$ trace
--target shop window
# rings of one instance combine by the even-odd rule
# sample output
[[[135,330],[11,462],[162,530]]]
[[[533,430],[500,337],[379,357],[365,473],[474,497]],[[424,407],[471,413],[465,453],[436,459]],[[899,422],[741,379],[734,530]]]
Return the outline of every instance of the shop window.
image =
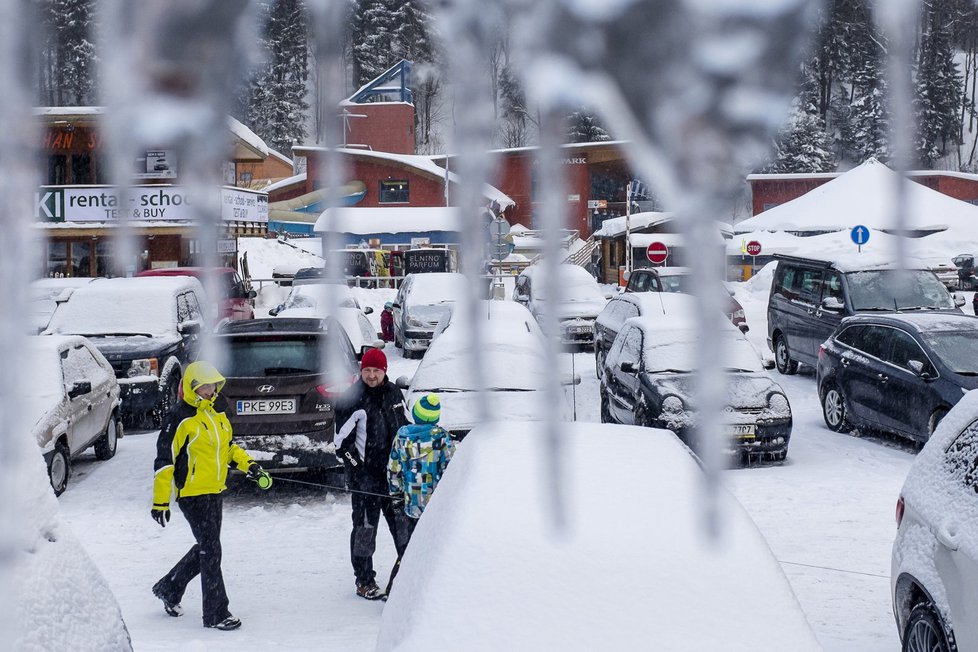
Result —
[[[112,256],[114,248],[111,241],[106,240],[102,241],[98,241],[95,246],[96,264],[96,277],[108,277],[112,275],[113,263]]]
[[[67,157],[64,155],[52,155],[48,157],[48,179],[47,183],[51,185],[67,185]]]
[[[70,276],[75,277],[89,277],[91,274],[91,242],[87,241],[72,241],[70,244]]]
[[[407,180],[386,180],[380,182],[380,203],[409,203],[409,184]]]
[[[93,163],[91,155],[88,153],[72,154],[71,175],[71,184],[94,184]]]
[[[63,241],[57,242],[49,242],[47,246],[47,262],[46,275],[49,277],[62,277],[66,275],[67,271],[67,261],[68,247],[67,242]]]

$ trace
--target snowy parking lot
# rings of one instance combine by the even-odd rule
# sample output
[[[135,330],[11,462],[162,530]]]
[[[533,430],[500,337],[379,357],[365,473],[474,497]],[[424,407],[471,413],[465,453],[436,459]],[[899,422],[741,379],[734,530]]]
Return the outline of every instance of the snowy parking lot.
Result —
[[[349,559],[350,499],[344,492],[279,481],[265,494],[242,480],[226,498],[223,529],[224,571],[233,613],[245,623],[239,631],[229,633],[201,628],[199,582],[191,583],[184,600],[185,616],[176,620],[165,615],[149,588],[190,546],[193,540],[185,520],[177,514],[164,531],[149,516],[156,432],[128,433],[112,461],[96,464],[89,453],[75,465],[72,485],[60,500],[62,513],[102,571],[118,599],[137,650],[239,650],[243,645],[272,649],[372,650],[385,603],[364,601],[356,596]],[[895,532],[894,505],[913,456],[913,447],[893,440],[842,435],[829,431],[822,421],[813,374],[782,377],[773,372],[786,391],[794,412],[794,428],[787,463],[726,471],[723,479],[752,515],[783,568],[821,644],[828,650],[891,650],[900,645],[890,607],[889,586],[890,549]],[[583,351],[572,356],[583,383],[567,391],[575,400],[578,421],[598,421],[599,400],[592,353]],[[755,345],[764,343],[763,304],[743,295]],[[375,562],[383,575],[395,559],[392,542],[382,527]],[[404,359],[396,349],[388,348],[391,378],[412,373],[420,361]],[[642,497],[634,497],[636,518],[655,518],[642,512]],[[764,609],[764,605],[734,605],[730,608]]]

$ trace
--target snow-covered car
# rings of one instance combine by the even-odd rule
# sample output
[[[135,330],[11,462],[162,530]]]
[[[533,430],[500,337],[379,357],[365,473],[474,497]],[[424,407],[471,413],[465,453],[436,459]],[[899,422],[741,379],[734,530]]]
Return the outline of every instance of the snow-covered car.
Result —
[[[691,295],[676,293],[654,292],[631,292],[620,294],[611,298],[595,320],[594,329],[594,348],[596,373],[599,380],[604,372],[604,361],[617,335],[627,320],[633,317],[660,317],[668,319],[667,315],[683,305],[691,308],[695,299]]]
[[[631,318],[623,326],[608,353],[599,389],[601,402],[600,413],[602,422],[630,424],[671,430],[688,443],[698,418],[696,399],[697,366],[700,335],[688,311],[674,311],[668,320],[650,317]],[[758,352],[739,329],[724,320],[719,332],[726,397],[722,415],[727,437],[726,451],[731,455],[757,457],[778,461],[786,459],[792,427],[792,412],[785,392],[764,369]]]
[[[581,266],[570,264],[562,264],[557,267],[561,298],[555,309],[559,325],[561,342],[567,344],[578,344],[591,345],[594,340],[594,321],[607,304],[607,299],[594,278]],[[552,303],[547,296],[546,268],[541,262],[525,268],[516,279],[513,295],[513,300],[525,305],[538,321],[546,312],[552,309]]]
[[[692,269],[685,267],[652,267],[633,270],[628,277],[627,285],[622,289],[622,293],[644,293],[649,292],[680,293],[693,294],[693,288]],[[725,283],[724,288],[727,292],[725,313],[734,325],[745,331],[749,329],[743,307],[735,297],[731,287]]]
[[[484,387],[489,391],[484,396],[490,413],[509,419],[542,420],[549,416],[566,417],[567,405],[553,406],[544,396],[544,389],[554,372],[547,363],[545,355],[546,346],[541,330],[526,308],[513,302],[482,300],[478,312],[482,320],[480,327],[480,350],[482,357]],[[442,323],[438,337],[434,339],[412,378],[400,377],[396,382],[405,392],[406,411],[409,419],[413,403],[429,392],[437,393],[441,400],[440,425],[458,439],[463,438],[478,421],[479,384],[473,370],[473,338],[471,324],[462,311],[454,309],[451,319]],[[561,382],[569,384],[579,379],[561,371]]]
[[[697,650],[804,651],[821,649],[778,562],[761,533],[741,504],[723,488],[718,491],[716,507],[721,525],[715,541],[706,535],[702,506],[704,477],[697,461],[672,433],[632,427],[579,423],[561,424],[561,483],[547,482],[549,448],[541,424],[508,420],[478,427],[461,443],[428,504],[402,560],[382,617],[376,650],[485,651],[510,650]],[[557,526],[553,491],[559,492],[563,526]]]
[[[354,308],[361,311],[365,314],[372,314],[373,310],[370,306],[362,307],[351,288],[344,284],[318,282],[295,284],[285,301],[280,305],[269,311],[270,316],[297,317],[307,317],[311,315],[288,312],[300,309],[307,309],[320,310],[329,305]]]
[[[199,336],[204,320],[201,309],[203,289],[198,279],[188,276],[97,279],[73,292],[69,300],[58,306],[44,335],[79,335],[87,337],[111,364],[122,390],[121,418],[126,425],[138,424],[148,419],[154,427],[160,427],[164,416],[177,398],[183,366],[196,359],[199,351]]]
[[[394,346],[403,349],[405,357],[409,358],[425,352],[429,347],[437,324],[452,308],[452,304],[463,299],[471,293],[471,285],[463,274],[450,272],[413,273],[405,277],[393,302]]]
[[[285,304],[268,312],[271,316],[279,318],[306,319],[310,318],[323,319],[327,314],[336,318],[346,332],[358,359],[370,348],[384,348],[385,342],[378,337],[376,330],[366,316],[374,311],[370,306],[362,307],[349,286],[338,284],[326,284],[321,282],[313,284],[295,284]],[[331,311],[325,308],[331,304],[335,306]]]
[[[91,282],[94,278],[85,278],[65,277],[63,278],[45,278],[32,281],[29,289],[30,325],[29,334],[37,334],[47,328],[51,317],[58,304],[67,300],[75,289]]]
[[[96,458],[104,461],[114,456],[122,433],[119,416],[120,389],[109,362],[86,338],[75,336],[29,337],[30,389],[23,401],[35,440],[42,451],[54,495],[61,495],[66,489],[70,474],[71,460],[93,445]]]
[[[894,616],[904,649],[913,652],[949,652],[953,650],[978,650],[978,390],[967,393],[944,418],[917,456],[908,473],[896,505],[897,532],[891,556],[891,584]]]

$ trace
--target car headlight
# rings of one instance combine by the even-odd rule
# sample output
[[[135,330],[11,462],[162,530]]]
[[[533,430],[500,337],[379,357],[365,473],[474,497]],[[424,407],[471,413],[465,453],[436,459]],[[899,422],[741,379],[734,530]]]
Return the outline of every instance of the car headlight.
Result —
[[[126,375],[131,378],[134,377],[151,375],[159,377],[158,362],[157,358],[147,358],[133,360]]]
[[[408,316],[406,321],[407,321],[408,326],[417,328],[421,328],[425,326],[424,322],[412,316]]]
[[[682,400],[675,396],[667,396],[662,402],[662,412],[669,415],[680,415],[684,413],[684,406]]]
[[[773,419],[786,419],[791,417],[790,405],[785,395],[780,393],[775,392],[768,396],[768,404],[767,408],[762,414],[762,418]]]

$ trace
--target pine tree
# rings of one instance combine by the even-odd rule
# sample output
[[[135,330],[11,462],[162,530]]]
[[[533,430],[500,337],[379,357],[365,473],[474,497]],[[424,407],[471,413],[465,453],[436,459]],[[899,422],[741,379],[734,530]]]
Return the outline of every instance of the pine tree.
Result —
[[[960,145],[961,125],[962,80],[954,60],[954,51],[949,26],[954,20],[946,13],[944,3],[936,1],[925,4],[923,15],[923,30],[917,59],[914,106],[917,123],[915,145],[918,161],[926,167],[932,167],[935,161],[946,154],[948,144]]]
[[[824,123],[820,116],[815,113],[804,110],[809,107],[797,107],[780,135],[776,144],[776,160],[764,171],[771,173],[812,173],[829,172],[835,170],[835,157],[832,151],[832,138],[825,132]]]
[[[247,125],[272,147],[283,154],[290,155],[292,145],[306,137],[306,112],[309,106],[306,100],[308,68],[307,16],[301,0],[275,0],[262,6],[263,33],[261,44],[265,48],[267,58],[250,84],[247,117]]]
[[[593,115],[589,113],[582,107],[571,114],[568,118],[568,132],[567,137],[569,143],[580,143],[599,142],[611,140],[610,136],[604,128]]]
[[[96,104],[96,73],[98,61],[94,41],[94,28],[92,0],[42,0],[39,5],[46,36],[39,62],[38,75],[39,101],[44,104],[58,106],[74,106]]]

